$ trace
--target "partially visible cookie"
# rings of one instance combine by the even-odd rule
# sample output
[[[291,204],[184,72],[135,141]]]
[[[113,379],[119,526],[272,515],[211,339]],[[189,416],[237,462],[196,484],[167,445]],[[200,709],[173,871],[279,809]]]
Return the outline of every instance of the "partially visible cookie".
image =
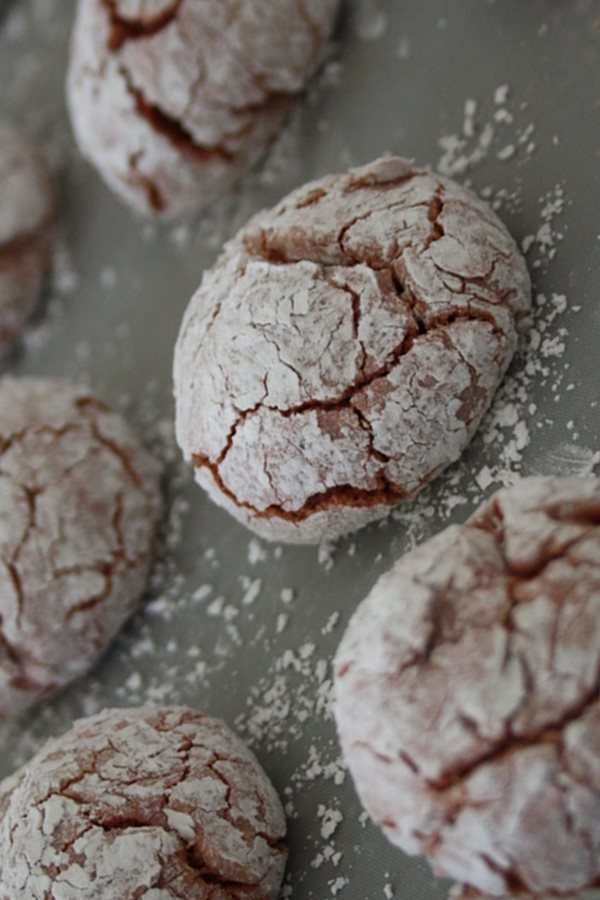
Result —
[[[56,215],[55,195],[48,165],[42,150],[19,130],[5,122],[0,122],[0,356],[8,351],[20,334],[38,299],[44,276],[49,266]]]
[[[461,897],[569,898],[600,884],[600,478],[527,478],[492,498],[463,526],[452,526],[399,560],[378,582],[352,618],[335,658],[335,712],[342,748],[363,804],[391,841],[410,854],[425,853],[437,873],[469,885]]]
[[[260,158],[299,92],[323,60],[336,15],[339,0],[172,0],[80,0],[72,39],[68,86],[68,101],[75,135],[82,151],[117,194],[142,213],[171,217],[192,214],[230,189],[234,182]]]
[[[14,900],[216,900],[276,900],[286,861],[284,814],[276,792],[253,754],[222,722],[185,707],[143,708],[124,710],[112,709],[78,722],[67,734],[48,743],[26,766],[0,786],[0,897]]]
[[[59,380],[22,378],[0,380],[0,719],[13,716],[41,698],[50,695],[90,668],[139,603],[149,568],[160,505],[158,467],[121,416],[88,391]]]
[[[274,207],[255,216],[227,246],[214,267],[206,273],[185,314],[176,347],[174,369],[177,438],[185,456],[195,467],[197,480],[217,503],[266,539],[303,543],[332,539],[384,516],[391,508],[412,497],[461,454],[475,432],[512,357],[530,307],[530,282],[522,255],[496,214],[464,187],[397,157],[386,157],[347,173],[330,176],[299,188]]]

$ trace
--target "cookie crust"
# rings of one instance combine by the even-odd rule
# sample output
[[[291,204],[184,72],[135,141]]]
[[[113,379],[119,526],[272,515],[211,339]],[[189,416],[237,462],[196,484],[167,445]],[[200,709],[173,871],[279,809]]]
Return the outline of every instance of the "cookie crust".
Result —
[[[30,900],[221,900],[275,900],[287,857],[282,843],[286,822],[276,792],[252,753],[221,721],[184,707],[145,708],[107,711],[78,722],[69,733],[48,743],[26,766],[0,786],[0,898],[26,897]]]
[[[177,343],[174,368],[177,436],[185,457],[195,465],[196,478],[214,500],[263,537],[304,544],[334,538],[381,517],[401,501],[411,497],[455,459],[470,441],[511,359],[530,306],[530,284],[523,258],[502,224],[489,208],[463,187],[399,158],[387,157],[343,175],[331,176],[298,189],[273,208],[255,216],[227,247],[190,302]]]
[[[42,697],[48,696],[88,669],[137,607],[146,581],[160,506],[157,465],[122,418],[92,393],[56,379],[7,379],[0,381],[0,656],[0,718],[13,716]]]
[[[464,526],[453,526],[405,556],[376,585],[352,618],[335,658],[335,713],[342,746],[363,804],[391,841],[412,854],[425,853],[437,873],[470,885],[461,896],[544,898],[573,896],[600,883],[600,478],[529,478],[499,493]]]
[[[72,38],[67,93],[73,128],[81,149],[112,189],[139,212],[169,218],[191,215],[228,191],[236,180],[259,160],[296,97],[324,57],[337,12],[338,0],[244,0],[212,0],[200,3],[195,0],[154,0],[80,0]]]

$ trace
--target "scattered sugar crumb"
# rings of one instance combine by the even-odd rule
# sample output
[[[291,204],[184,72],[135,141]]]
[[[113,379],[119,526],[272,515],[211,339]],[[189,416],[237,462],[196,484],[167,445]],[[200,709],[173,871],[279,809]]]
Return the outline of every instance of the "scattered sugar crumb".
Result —
[[[111,290],[117,285],[117,272],[113,267],[105,266],[100,270],[100,281],[101,287],[105,290]]]
[[[337,878],[329,882],[331,893],[334,897],[338,894],[343,890],[350,884],[349,879],[343,876],[338,876]]]
[[[330,616],[324,626],[322,627],[321,632],[323,635],[330,634],[334,629],[340,620],[340,614],[338,611],[334,611]]]
[[[500,150],[497,154],[497,158],[502,161],[511,159],[515,154],[516,150],[514,144],[508,144]]]
[[[327,807],[320,803],[317,809],[317,819],[321,821],[320,830],[321,836],[324,840],[328,840],[335,832],[343,820],[343,815],[339,809],[332,807]]]
[[[250,605],[256,600],[260,593],[262,585],[262,579],[258,578],[252,579],[248,576],[242,575],[239,577],[244,593],[241,601],[243,605]]]
[[[124,685],[127,690],[131,692],[138,692],[142,687],[142,679],[140,673],[134,670],[127,679]]]
[[[379,8],[379,3],[374,0],[363,0],[355,9],[354,26],[356,35],[363,41],[374,41],[380,39],[385,34],[387,26],[387,17],[383,10]]]
[[[411,54],[411,44],[409,38],[405,36],[403,36],[399,39],[396,50],[396,54],[397,58],[404,60],[408,59]]]
[[[494,96],[494,101],[496,105],[504,105],[507,101],[510,88],[508,84],[504,84],[499,86],[495,89]]]
[[[248,555],[247,557],[249,566],[254,566],[267,560],[268,556],[266,549],[257,539],[253,538],[248,545]]]
[[[495,89],[492,105],[489,100],[480,101],[473,97],[468,97],[464,103],[462,127],[460,131],[441,136],[438,142],[442,152],[435,167],[443,174],[452,177],[465,174],[485,161],[493,151],[496,158],[502,161],[515,160],[519,157],[521,162],[531,157],[535,150],[535,143],[530,139],[536,127],[530,122],[515,125],[516,130],[509,133],[508,129],[516,122],[516,113],[508,107],[509,86],[504,84]],[[502,203],[506,203],[512,199],[509,194],[498,192],[492,203],[496,208]],[[525,109],[520,109],[520,114],[524,113]]]
[[[333,568],[335,560],[334,557],[336,548],[334,543],[325,541],[320,544],[318,548],[318,564],[323,567],[325,571],[329,571]]]
[[[209,616],[220,616],[224,610],[225,604],[225,600],[223,596],[219,596],[207,606],[207,612]]]
[[[208,584],[202,584],[192,592],[191,596],[191,600],[198,603],[203,602],[211,594],[213,590],[212,585]]]
[[[468,98],[465,102],[464,112],[463,133],[467,138],[472,138],[475,133],[475,118],[477,111],[477,102],[472,98]]]

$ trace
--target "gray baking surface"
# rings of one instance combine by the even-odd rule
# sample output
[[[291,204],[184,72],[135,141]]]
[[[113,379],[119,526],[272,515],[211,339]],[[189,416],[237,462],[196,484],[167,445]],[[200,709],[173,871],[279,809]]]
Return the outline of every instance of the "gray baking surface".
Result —
[[[89,677],[1,732],[0,775],[7,775],[30,756],[43,740],[66,729],[73,719],[108,705],[134,705],[145,701],[189,703],[224,718],[250,741],[288,806],[290,859],[284,895],[304,900],[366,900],[443,898],[449,885],[434,879],[423,859],[410,859],[389,845],[361,812],[349,777],[344,773],[328,708],[331,658],[347,619],[377,578],[399,554],[451,521],[462,522],[484,496],[523,473],[589,473],[600,459],[598,344],[600,314],[600,3],[589,0],[426,0],[359,0],[345,9],[331,61],[303,101],[264,164],[233,196],[190,228],[141,224],[108,191],[73,148],[63,97],[68,35],[74,4],[68,0],[16,0],[9,6],[0,31],[0,113],[26,126],[49,144],[60,175],[64,243],[52,289],[8,371],[69,376],[86,382],[127,413],[165,460],[169,508],[161,553],[145,605]],[[328,548],[285,548],[259,542],[205,498],[181,463],[172,438],[171,359],[179,322],[190,296],[221,245],[249,215],[306,180],[372,159],[385,151],[398,152],[468,181],[494,204],[518,241],[527,247],[536,297],[534,324],[478,436],[463,458],[406,512]]]

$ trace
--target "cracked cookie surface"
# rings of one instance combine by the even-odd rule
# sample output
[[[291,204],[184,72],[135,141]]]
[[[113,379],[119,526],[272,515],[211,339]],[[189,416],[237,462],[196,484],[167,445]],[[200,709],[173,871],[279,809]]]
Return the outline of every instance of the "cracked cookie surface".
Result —
[[[58,380],[6,379],[0,381],[0,669],[0,718],[13,716],[42,697],[51,694],[88,669],[137,606],[146,581],[160,505],[157,465],[121,417],[88,391]]]
[[[44,277],[49,266],[56,215],[54,191],[49,169],[43,153],[27,136],[7,122],[0,122],[0,356],[4,355],[15,342],[27,321],[39,297]]]
[[[438,873],[470,885],[460,897],[573,898],[586,889],[600,886],[600,478],[528,478],[495,495],[463,526],[452,526],[405,556],[377,584],[353,616],[336,655],[334,709],[342,747],[363,804],[391,841],[412,854],[425,853]]]
[[[518,330],[530,309],[530,284],[524,261],[511,237],[492,211],[462,186],[389,156],[343,175],[327,177],[294,191],[277,206],[254,217],[229,244],[190,302],[177,343],[174,368],[178,441],[186,457],[195,464],[197,481],[234,516],[266,538],[294,542],[318,542],[353,530],[386,514],[392,506],[410,497],[458,457],[472,437],[515,351]]]
[[[30,900],[217,900],[275,900],[285,868],[285,819],[278,796],[253,754],[222,722],[185,707],[143,708],[124,710],[112,709],[76,723],[70,732],[48,743],[28,764],[0,785],[0,900],[26,897]]]
[[[153,0],[80,0],[72,40],[67,90],[72,123],[79,146],[113,190],[140,212],[168,217],[192,214],[229,190],[233,183],[258,161],[296,97],[324,57],[338,7],[338,0],[211,0]]]

